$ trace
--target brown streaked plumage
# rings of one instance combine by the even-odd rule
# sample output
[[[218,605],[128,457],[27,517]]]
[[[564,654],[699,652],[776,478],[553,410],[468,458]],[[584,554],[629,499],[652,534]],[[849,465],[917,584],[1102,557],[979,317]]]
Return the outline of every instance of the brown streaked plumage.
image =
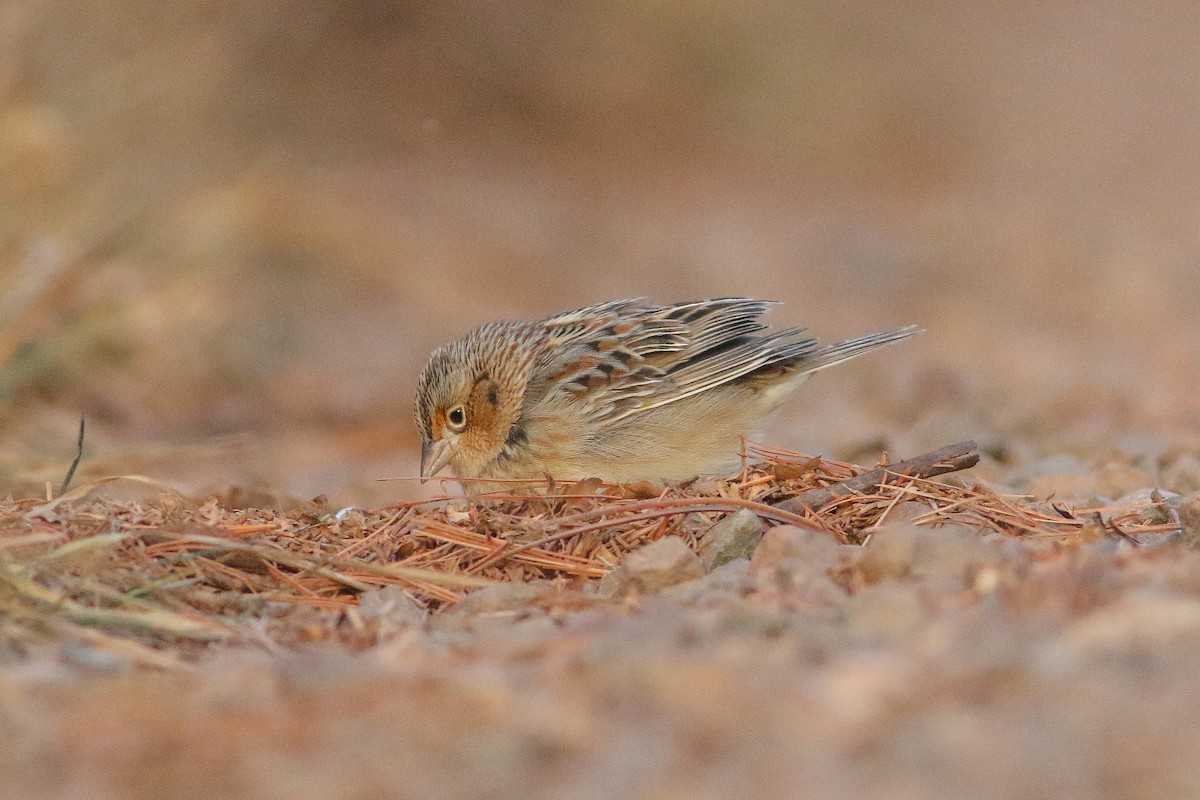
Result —
[[[638,299],[614,301],[555,315],[537,322],[500,322],[483,325],[451,344],[434,351],[420,377],[415,414],[423,440],[421,474],[426,479],[446,467],[468,487],[487,479],[540,478],[573,479],[594,476],[612,481],[679,479],[736,465],[741,436],[754,435],[763,420],[809,374],[921,332],[914,325],[822,347],[800,327],[768,332],[760,319],[772,302],[741,298],[724,298],[661,306]]]

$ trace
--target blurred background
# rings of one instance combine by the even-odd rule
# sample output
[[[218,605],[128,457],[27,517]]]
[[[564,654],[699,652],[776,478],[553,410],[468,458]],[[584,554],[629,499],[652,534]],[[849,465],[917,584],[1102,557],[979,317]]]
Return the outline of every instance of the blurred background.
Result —
[[[772,322],[805,325],[829,341],[916,321],[927,336],[815,377],[776,419],[771,440],[809,453],[874,459],[883,447],[900,456],[972,436],[988,449],[983,475],[999,476],[1064,453],[1088,466],[1119,456],[1164,464],[1200,453],[1200,37],[1200,10],[1193,2],[1160,2],[1150,11],[1124,2],[995,4],[981,0],[929,0],[890,6],[821,0],[761,2],[408,2],[312,0],[161,4],[144,0],[7,1],[0,19],[0,494],[39,493],[66,473],[81,413],[90,425],[81,477],[138,472],[191,492],[254,486],[366,504],[413,496],[416,467],[418,439],[411,418],[416,377],[430,350],[488,319],[529,318],[624,295],[669,300],[736,294],[783,300]]]

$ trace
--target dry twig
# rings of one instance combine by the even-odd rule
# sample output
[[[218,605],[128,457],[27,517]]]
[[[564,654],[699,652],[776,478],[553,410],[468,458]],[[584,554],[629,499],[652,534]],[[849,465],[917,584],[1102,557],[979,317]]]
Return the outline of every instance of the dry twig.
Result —
[[[964,441],[918,456],[871,470],[826,487],[812,489],[776,504],[777,508],[798,513],[808,509],[818,510],[841,498],[864,494],[886,484],[891,477],[929,478],[975,466],[979,460],[976,443],[972,441]]]

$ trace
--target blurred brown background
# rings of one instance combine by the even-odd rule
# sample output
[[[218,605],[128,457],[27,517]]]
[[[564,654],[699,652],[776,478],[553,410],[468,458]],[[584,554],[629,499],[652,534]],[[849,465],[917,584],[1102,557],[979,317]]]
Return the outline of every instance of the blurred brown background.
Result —
[[[1195,321],[1200,265],[1200,12],[1194,2],[997,4],[936,0],[892,6],[831,2],[306,2],[187,3],[10,1],[0,15],[0,493],[36,491],[65,473],[81,412],[90,420],[85,476],[138,471],[190,491],[255,484],[365,503],[412,495],[412,483],[377,481],[416,472],[410,397],[429,349],[488,319],[529,317],[623,295],[669,300],[742,293],[787,301],[771,318],[835,339],[916,321],[930,330],[922,339],[819,376],[778,417],[773,440],[809,452],[852,457],[886,447],[901,455],[971,435],[989,447],[992,476],[1059,452],[1096,464],[1114,453],[1161,461],[1200,446],[1200,328]]]

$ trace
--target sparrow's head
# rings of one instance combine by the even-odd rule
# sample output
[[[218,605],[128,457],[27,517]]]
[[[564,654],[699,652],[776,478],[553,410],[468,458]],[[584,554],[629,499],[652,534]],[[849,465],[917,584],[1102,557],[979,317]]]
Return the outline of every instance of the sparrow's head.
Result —
[[[517,323],[492,323],[473,330],[463,338],[434,351],[420,376],[415,405],[415,420],[422,437],[420,477],[430,478],[448,466],[455,477],[470,478],[481,476],[491,462],[500,456],[512,426],[519,419],[523,399],[536,359],[536,332],[531,326]]]

